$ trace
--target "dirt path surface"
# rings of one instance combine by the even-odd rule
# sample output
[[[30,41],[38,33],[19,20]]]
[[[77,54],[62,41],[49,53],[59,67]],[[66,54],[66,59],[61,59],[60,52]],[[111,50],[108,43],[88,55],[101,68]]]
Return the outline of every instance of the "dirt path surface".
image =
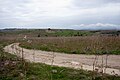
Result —
[[[91,55],[83,55],[71,54],[67,54],[54,52],[50,52],[38,50],[32,50],[26,49],[19,47],[19,43],[16,43],[9,45],[4,48],[5,52],[10,52],[8,53],[14,54],[18,56],[22,57],[22,53],[24,58],[25,59],[31,62],[37,62],[44,63],[50,65],[60,66],[73,68],[78,69],[90,70],[92,71],[93,69],[97,71],[100,72],[106,73],[112,75],[119,75],[120,77],[120,55],[107,55],[109,56],[103,55],[104,56],[100,55],[99,56]],[[93,68],[93,64],[95,61],[95,67]],[[106,62],[106,58],[107,56],[107,60]],[[106,69],[105,66],[107,66],[107,67]],[[95,59],[96,57],[96,61]],[[107,65],[106,64],[107,62]]]

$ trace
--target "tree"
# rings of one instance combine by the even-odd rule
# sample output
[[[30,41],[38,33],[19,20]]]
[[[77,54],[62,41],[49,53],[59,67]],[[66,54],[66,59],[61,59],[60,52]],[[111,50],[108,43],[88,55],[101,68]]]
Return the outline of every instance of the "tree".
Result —
[[[38,37],[40,37],[40,34],[38,34]]]
[[[51,30],[49,27],[48,30]]]

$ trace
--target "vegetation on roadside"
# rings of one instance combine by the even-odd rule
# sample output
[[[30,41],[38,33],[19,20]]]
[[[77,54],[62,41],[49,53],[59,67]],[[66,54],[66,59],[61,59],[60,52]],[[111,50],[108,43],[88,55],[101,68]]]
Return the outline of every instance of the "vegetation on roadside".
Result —
[[[15,41],[16,40],[20,40],[22,42],[21,45],[22,47],[30,49],[38,49],[46,51],[50,51],[61,52],[73,54],[120,54],[120,31],[115,30],[111,30],[95,31],[88,31],[76,30],[58,29],[53,29],[47,28],[49,29],[9,29],[1,30],[0,32],[0,36],[1,38],[6,37],[6,39],[9,39],[14,36]],[[31,42],[32,40],[32,43],[27,43],[30,42]],[[26,37],[26,41],[25,39]]]
[[[5,36],[1,37],[0,38],[0,80],[120,80],[120,77],[115,75],[113,76],[109,76],[111,75],[104,74],[104,76],[99,73],[89,71],[81,70],[77,70],[69,68],[53,66],[43,64],[39,63],[33,63],[27,62],[24,60],[14,55],[4,52],[3,48],[7,45],[8,45],[14,42],[20,42],[18,41],[17,40],[15,36],[14,38],[11,34],[12,37]],[[98,43],[94,41],[99,41],[99,39],[101,40],[101,38],[87,37],[77,37],[71,38],[73,37],[66,38],[64,37],[54,38],[48,37],[50,38],[41,38],[22,40],[21,38],[21,46],[23,46],[27,48],[32,48],[41,49],[40,46],[43,46],[43,50],[49,50],[44,47],[46,47],[50,48],[52,51],[55,50],[60,50],[64,52],[65,51],[79,49],[77,48],[83,49],[81,48],[82,47],[85,48],[84,46],[88,46],[91,42],[91,44],[96,44]],[[105,38],[105,40],[102,40],[104,41],[99,43],[101,44],[102,43],[104,42],[104,45],[103,46],[107,45],[111,45],[109,44],[112,43],[111,47],[108,49],[115,49],[113,50],[119,49],[119,37],[107,37],[109,38]],[[33,43],[28,43],[31,42],[27,40],[31,40],[32,42]],[[109,39],[110,41],[110,42],[108,41]],[[100,45],[95,46],[96,47]],[[71,52],[74,53],[76,52]],[[80,44],[78,43],[82,43]],[[106,47],[105,49],[107,49]],[[92,45],[91,46],[92,48]],[[115,52],[116,54],[116,51]]]
[[[61,52],[73,54],[120,54],[120,37],[116,37],[112,36],[112,37],[105,36],[99,37],[101,36],[88,36],[84,37],[66,37],[68,38],[64,37],[54,37],[42,38],[28,39],[32,42],[30,44],[27,40],[20,43],[22,44],[19,46],[30,49],[35,49],[47,51]]]
[[[106,73],[103,77],[101,74],[96,73],[95,72],[93,76],[93,72],[82,70],[77,70],[69,68],[61,67],[57,67],[55,66],[51,67],[51,66],[39,63],[32,63],[26,62],[23,60],[22,62],[22,59],[8,53],[6,53],[1,50],[0,51],[0,80],[119,80],[120,78],[119,76],[114,76],[106,75]]]

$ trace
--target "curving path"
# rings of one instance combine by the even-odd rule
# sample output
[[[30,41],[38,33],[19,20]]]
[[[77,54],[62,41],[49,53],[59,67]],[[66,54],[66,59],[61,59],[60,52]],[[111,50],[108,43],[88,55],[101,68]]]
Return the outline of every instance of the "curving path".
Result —
[[[106,73],[112,75],[119,75],[120,77],[120,55],[102,55],[104,56],[100,55],[99,56],[91,55],[83,55],[71,54],[67,54],[55,52],[50,52],[38,50],[32,50],[26,49],[19,47],[19,43],[14,43],[10,45],[9,45],[4,48],[4,51],[9,53],[14,54],[21,57],[23,56],[24,58],[25,59],[31,62],[35,62],[38,63],[36,62],[44,63],[50,65],[60,66],[64,67],[68,67],[78,69],[91,70],[92,72],[94,68],[95,71]],[[95,64],[95,67],[93,67],[93,64]],[[104,67],[108,66],[107,67],[107,68]],[[106,59],[107,57],[107,61]]]

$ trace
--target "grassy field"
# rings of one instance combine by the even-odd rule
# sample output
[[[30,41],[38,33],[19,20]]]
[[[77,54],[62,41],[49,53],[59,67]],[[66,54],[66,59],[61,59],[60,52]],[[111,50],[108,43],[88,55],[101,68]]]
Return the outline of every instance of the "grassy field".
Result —
[[[48,51],[61,52],[73,54],[120,54],[120,37],[108,36],[86,36],[84,37],[52,37],[36,38],[31,38],[22,42],[21,45],[22,47],[30,49],[36,49]],[[30,41],[31,43],[28,42]]]
[[[16,39],[14,40],[20,40],[22,41],[21,46],[25,48],[32,49],[38,49],[48,51],[52,51],[68,53],[79,54],[120,54],[120,35],[119,37],[120,31],[114,31],[116,30],[110,31],[89,31],[71,30],[53,29],[29,29],[31,30],[23,29],[5,29],[7,30],[0,31],[0,34],[1,38],[5,38],[7,39],[13,37]],[[25,40],[22,39],[26,36],[27,36],[27,39]],[[29,41],[31,42],[32,40],[32,43],[28,43]]]
[[[87,31],[77,30],[63,29],[7,29],[3,30],[0,30],[0,36],[8,36],[12,37],[10,36],[20,37],[24,37],[24,35],[27,35],[29,37],[68,37],[81,36],[85,36],[100,35],[106,35],[115,36],[120,34],[120,31],[113,30],[107,31]]]
[[[39,63],[30,63],[14,55],[4,52],[3,49],[5,46],[15,42],[20,42],[22,47],[28,48],[31,49],[38,49],[50,51],[54,51],[61,52],[77,54],[97,54],[95,53],[102,54],[120,54],[120,37],[116,36],[101,36],[103,37],[97,36],[90,36],[94,34],[93,33],[98,34],[95,32],[90,33],[88,32],[89,31],[80,33],[76,32],[66,31],[64,29],[63,33],[61,30],[57,32],[47,32],[44,30],[41,31],[39,30],[38,29],[36,33],[34,30],[22,30],[18,31],[14,30],[16,31],[4,31],[0,32],[0,80],[120,80],[120,77],[118,76],[112,76],[104,74],[104,75],[99,74],[95,72],[93,72],[82,70],[77,70],[69,68],[53,66],[43,64]],[[26,35],[28,36],[27,39],[22,40],[24,39],[22,38]],[[54,35],[57,34],[57,37],[53,36],[51,37],[49,36]],[[39,33],[43,34],[38,37]],[[45,32],[47,33],[43,33],[42,33],[42,31]],[[73,35],[75,36],[71,36],[71,34]],[[78,34],[77,36],[75,35]],[[88,34],[90,35],[85,35]],[[59,38],[58,36],[59,34]]]
[[[6,53],[3,51],[3,47],[15,41],[14,39],[7,40],[5,39],[0,39],[0,80],[119,80],[120,78],[120,77],[116,76],[114,76],[106,75],[106,74],[103,76],[100,74],[93,72],[95,73],[88,71],[80,70],[76,70],[69,68],[60,67],[52,66],[47,65],[38,63],[31,63],[27,62],[24,60],[14,55],[8,54],[10,53]]]

